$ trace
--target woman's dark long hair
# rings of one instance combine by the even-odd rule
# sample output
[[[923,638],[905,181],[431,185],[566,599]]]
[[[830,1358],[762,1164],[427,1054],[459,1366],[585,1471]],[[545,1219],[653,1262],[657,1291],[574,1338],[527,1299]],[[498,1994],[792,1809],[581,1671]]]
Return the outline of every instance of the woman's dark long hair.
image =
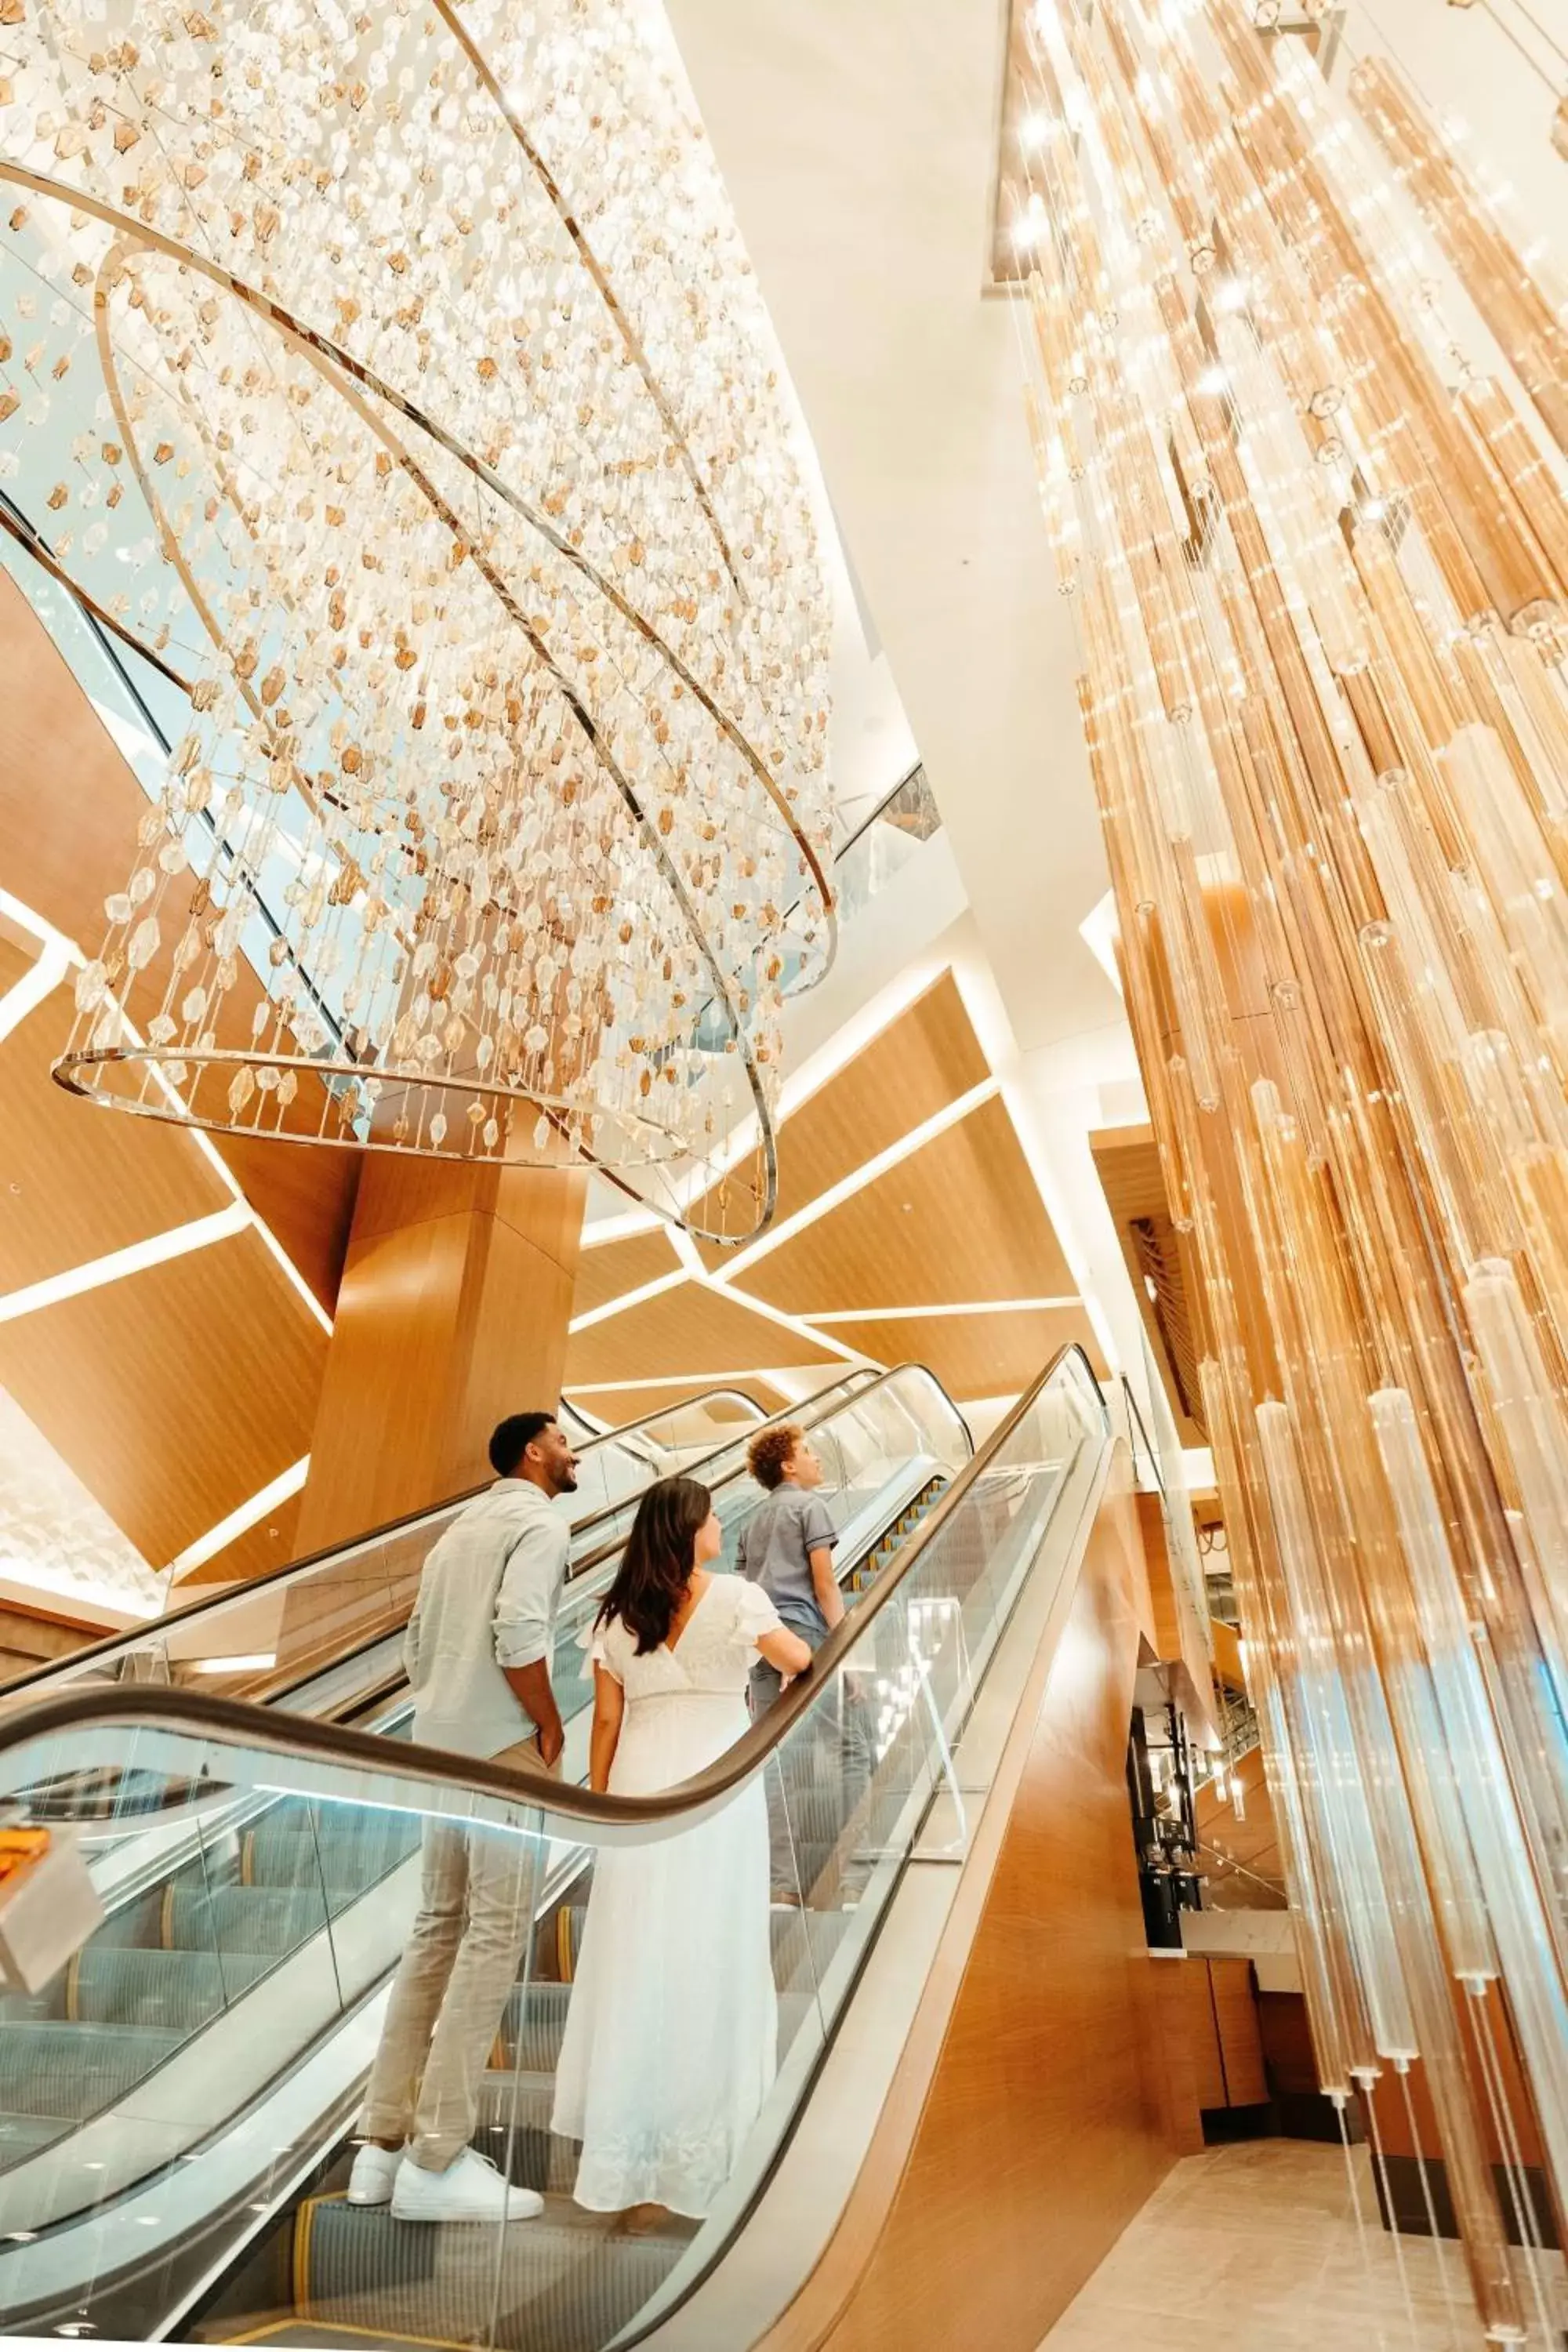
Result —
[[[693,1478],[672,1476],[655,1482],[642,1496],[618,1570],[595,1621],[601,1626],[619,1618],[635,1635],[639,1656],[656,1649],[667,1639],[671,1622],[682,1602],[693,1570],[695,1538],[713,1509],[710,1490]]]

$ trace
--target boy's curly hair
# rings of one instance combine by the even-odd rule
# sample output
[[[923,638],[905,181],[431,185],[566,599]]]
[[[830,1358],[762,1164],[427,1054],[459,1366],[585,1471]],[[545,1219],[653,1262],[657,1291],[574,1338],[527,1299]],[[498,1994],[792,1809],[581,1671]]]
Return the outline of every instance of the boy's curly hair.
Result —
[[[796,1424],[773,1425],[762,1431],[752,1440],[747,1452],[748,1467],[758,1483],[770,1491],[777,1488],[784,1480],[785,1466],[804,1439],[804,1430]]]

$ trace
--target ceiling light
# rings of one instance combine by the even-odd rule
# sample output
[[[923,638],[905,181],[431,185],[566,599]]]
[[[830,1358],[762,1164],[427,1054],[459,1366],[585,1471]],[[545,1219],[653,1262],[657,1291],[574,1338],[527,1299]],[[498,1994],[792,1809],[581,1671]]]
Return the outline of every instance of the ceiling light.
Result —
[[[262,1519],[270,1511],[303,1489],[310,1467],[310,1455],[307,1453],[186,1547],[170,1564],[170,1574],[176,1581],[193,1572]]]
[[[219,1212],[165,1231],[88,1263],[0,1297],[0,1322],[8,1322],[244,1233],[254,1222],[248,1206],[239,1202]]]
[[[1043,146],[1048,135],[1050,125],[1049,118],[1041,111],[1032,110],[1021,119],[1017,126],[1017,136],[1020,146],[1026,152],[1034,152]]]
[[[1197,378],[1196,388],[1201,394],[1215,395],[1225,393],[1227,388],[1228,379],[1225,367],[1215,364],[1208,368]]]
[[[1058,1310],[1079,1306],[1079,1294],[950,1303],[868,1307],[810,1314],[806,1319],[813,1325],[843,1325],[858,1323],[994,1315]]]
[[[613,1298],[571,1319],[568,1325],[569,1333],[574,1335],[647,1301],[687,1281],[688,1276],[685,1268],[678,1266],[667,1273]]]
[[[996,1078],[989,1077],[942,1108],[878,1155],[822,1192],[805,1207],[773,1225],[759,1239],[731,1258],[715,1279],[722,1287],[732,1284],[742,1273],[859,1192],[994,1097],[1000,1090]]]
[[[277,1664],[276,1653],[255,1653],[199,1659],[189,1662],[189,1671],[199,1675],[220,1675],[269,1669]]]

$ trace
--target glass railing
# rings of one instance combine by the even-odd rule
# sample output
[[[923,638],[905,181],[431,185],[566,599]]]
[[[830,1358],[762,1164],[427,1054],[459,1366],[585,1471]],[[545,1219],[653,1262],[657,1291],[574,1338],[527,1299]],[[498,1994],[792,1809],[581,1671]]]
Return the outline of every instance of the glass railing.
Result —
[[[68,2211],[82,2174],[135,2167],[164,2155],[163,2135],[124,2130],[106,2155],[90,2126],[153,2074],[178,2083],[182,2055],[216,2021],[247,2015],[258,2042],[240,2071],[264,2055],[283,2063],[338,2021],[395,1960],[406,1926],[405,1907],[389,1896],[406,1892],[420,1822],[405,1811],[379,1816],[366,1828],[226,1777],[221,1760],[177,1741],[160,1766],[145,1740],[126,1756],[100,1738],[63,1734],[40,1748],[44,1769],[26,1791],[27,1819],[76,1824],[110,1916],[40,2004],[29,1998],[0,2012],[0,2171],[54,2148],[51,2212]],[[896,1521],[960,1467],[972,1450],[962,1418],[931,1374],[914,1366],[839,1385],[810,1406],[847,1578]],[[582,1640],[619,1558],[619,1541],[599,1541],[566,1591],[551,1671],[567,1736],[566,1773],[585,1772],[591,1693]],[[760,1491],[729,1462],[714,1483],[729,1552]],[[50,2053],[47,2084],[23,2087],[21,2109],[8,2107],[6,2050]],[[408,1737],[409,1706],[399,1676],[372,1722],[380,1738]],[[172,1678],[164,1686],[201,1704],[211,1685]],[[158,1681],[126,1675],[115,1687],[132,1698]],[[33,1696],[36,1712],[63,1695],[58,1680]]]
[[[227,1696],[271,1703],[294,1700],[305,1713],[329,1712],[374,1685],[371,1646],[402,1632],[426,1553],[478,1488],[232,1589],[205,1593],[152,1621],[20,1678],[0,1694],[0,1708],[34,1701],[43,1690],[87,1679],[199,1685]],[[574,1571],[629,1524],[638,1493],[651,1479],[681,1469],[729,1475],[766,1416],[741,1391],[718,1387],[581,1443],[577,1490],[558,1504],[573,1530]],[[809,1418],[876,1380],[874,1369],[857,1366],[799,1407],[795,1417]],[[353,1680],[326,1690],[319,1676],[359,1660]]]
[[[654,1796],[616,1798],[518,1775],[185,1689],[81,1689],[0,1728],[0,1790],[19,1819],[67,1756],[213,1787],[212,1821],[162,1883],[128,1891],[58,1983],[6,2000],[0,2042],[0,2326],[128,2336],[186,2329],[208,2340],[309,2340],[312,2325],[376,2337],[595,2352],[676,2301],[721,2254],[789,2131],[934,1796],[1015,1601],[1029,1576],[1066,1566],[1066,1513],[1051,1544],[1065,1483],[1109,1433],[1098,1387],[1076,1350],[1058,1360],[975,1457],[934,1381],[907,1371],[843,1402],[817,1434],[842,1525],[908,1530],[812,1667],[750,1731],[737,1694],[734,1744],[695,1778]],[[421,1832],[436,1822],[482,1841],[515,1872],[521,1956],[481,2085],[478,2146],[544,2200],[528,2225],[428,2231],[342,2200],[342,2141],[381,2021],[382,1985],[414,1916]],[[639,2232],[574,2203],[657,2178],[670,2214]],[[592,2087],[586,2172],[575,2140],[585,2064]],[[639,2170],[626,2150],[641,2130],[665,2170]]]
[[[343,1720],[387,1700],[402,1685],[401,1643],[425,1558],[469,1496],[464,1496],[234,1589],[208,1593],[157,1621],[90,1646],[0,1691],[0,1714],[37,1701],[61,1686],[104,1681],[199,1688],[317,1717]],[[638,1492],[654,1478],[688,1468],[731,1479],[743,1464],[745,1445],[766,1417],[742,1392],[719,1387],[582,1442],[578,1492],[558,1505],[573,1527],[569,1576],[596,1567],[628,1528]],[[60,1817],[145,1826],[199,1803],[203,1792],[164,1777],[65,1767],[50,1800]],[[872,1369],[856,1366],[798,1409],[808,1418],[876,1381]]]
[[[922,765],[917,765],[836,848],[832,876],[836,911],[840,929],[886,888],[925,843],[942,828],[941,816]],[[725,1052],[732,1033],[730,1018],[717,999],[706,1000],[693,1024],[690,1041],[695,1049],[714,1053]],[[798,900],[786,913],[781,939],[773,946],[781,961],[776,985],[787,995],[802,967],[803,952],[789,942],[788,926],[806,902]]]
[[[840,924],[847,922],[889,886],[941,827],[942,821],[922,765],[915,767],[837,851],[834,875]]]

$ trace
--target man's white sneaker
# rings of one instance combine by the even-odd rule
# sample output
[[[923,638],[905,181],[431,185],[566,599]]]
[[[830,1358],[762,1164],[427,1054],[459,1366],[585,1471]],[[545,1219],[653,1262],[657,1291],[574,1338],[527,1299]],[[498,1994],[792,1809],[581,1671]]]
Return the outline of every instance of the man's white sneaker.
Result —
[[[509,2185],[493,2165],[469,2147],[445,2171],[424,2169],[409,2157],[399,2168],[392,2195],[392,2213],[394,2220],[428,2222],[521,2221],[536,2218],[543,2210],[543,2199],[531,2189]]]
[[[375,2206],[386,2204],[392,2200],[395,2179],[404,2160],[404,2149],[388,2149],[370,2142],[359,2147],[352,2168],[346,2192],[346,2202],[358,2206]]]

